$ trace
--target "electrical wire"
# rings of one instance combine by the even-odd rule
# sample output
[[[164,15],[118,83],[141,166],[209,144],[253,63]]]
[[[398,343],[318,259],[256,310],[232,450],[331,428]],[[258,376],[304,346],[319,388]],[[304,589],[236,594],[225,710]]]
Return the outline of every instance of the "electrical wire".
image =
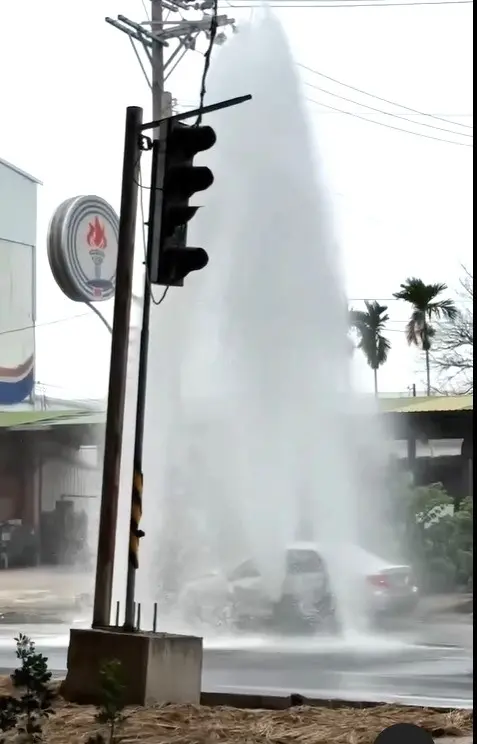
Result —
[[[149,12],[145,2],[145,0],[141,0],[142,7],[143,9],[147,20],[149,21],[151,20]]]
[[[200,86],[199,107],[199,112],[196,123],[196,126],[200,126],[202,119],[202,114],[201,109],[203,109],[206,92],[206,83],[208,72],[210,67],[211,57],[218,27],[218,15],[219,11],[218,4],[218,0],[214,0],[214,1],[209,34],[209,44],[204,56],[204,67]]]
[[[374,112],[410,123],[414,123],[418,126],[426,127],[431,129],[449,133],[458,136],[466,137],[472,139],[474,135],[464,132],[460,132],[424,122],[415,122],[405,116],[383,110],[332,92],[325,89],[319,86],[314,85],[305,81],[305,85],[339,99],[362,107]]]
[[[0,331],[0,336],[6,335],[19,332],[30,330],[35,330],[43,327],[55,325],[61,323],[68,322],[77,319],[85,317],[92,317],[88,311],[87,313],[83,313],[57,319],[51,321],[47,321],[42,323],[35,323],[20,327]]]
[[[434,6],[441,5],[462,5],[473,4],[473,0],[414,0],[410,2],[374,2],[370,3],[362,2],[346,2],[342,3],[338,2],[327,3],[314,0],[310,0],[310,2],[290,2],[290,0],[286,0],[282,3],[275,0],[268,6],[272,8],[288,9],[307,8],[356,8],[363,7],[367,8],[388,7]],[[224,7],[230,7],[236,9],[258,9],[262,6],[259,3],[251,4],[247,1],[242,4],[232,4],[227,1]]]
[[[151,279],[149,273],[147,250],[146,223],[144,201],[144,191],[145,187],[143,185],[141,168],[139,167],[138,183],[139,191],[139,198],[141,221],[144,259],[145,275],[145,281],[146,289],[149,293],[150,299],[155,306],[159,306],[164,300],[169,290],[169,285],[165,288],[160,298],[158,299],[154,296]],[[153,198],[151,194],[149,198]]]
[[[417,115],[431,118],[449,124],[454,124],[454,125],[473,130],[473,126],[452,121],[443,117],[433,114],[421,111],[410,107],[371,93],[363,89],[351,85],[325,74],[302,63],[297,63],[298,66],[318,76],[328,80],[341,86],[382,102],[410,112]]]
[[[472,144],[464,142],[459,142],[426,134],[419,132],[415,132],[411,130],[405,129],[383,122],[367,118],[358,114],[343,110],[329,105],[311,98],[305,98],[310,102],[315,104],[340,113],[346,115],[359,119],[366,122],[397,131],[424,138],[458,146],[473,148]]]
[[[445,117],[469,118],[473,118],[473,113],[446,113],[444,114],[415,114],[415,116],[421,115],[428,116],[433,116],[434,118]],[[188,99],[175,99],[175,106],[184,109],[193,109],[197,108],[197,102],[192,101]],[[420,122],[414,122],[410,119],[405,119],[413,123],[420,124]],[[457,122],[448,122],[459,126],[461,125]],[[324,113],[328,113],[332,114],[334,112],[326,111],[321,112]],[[472,129],[474,127],[468,127]]]

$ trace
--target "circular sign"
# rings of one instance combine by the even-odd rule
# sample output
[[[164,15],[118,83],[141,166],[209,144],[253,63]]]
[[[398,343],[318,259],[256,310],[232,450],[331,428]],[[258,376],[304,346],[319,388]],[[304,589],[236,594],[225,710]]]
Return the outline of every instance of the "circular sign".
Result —
[[[434,739],[430,733],[415,724],[403,722],[391,725],[382,731],[375,740],[375,744],[408,744],[434,744]]]
[[[112,299],[115,291],[116,268],[118,251],[119,218],[112,207],[100,197],[87,195],[67,199],[56,210],[51,219],[48,230],[47,245],[49,262],[55,280],[66,296],[77,302],[97,302]]]

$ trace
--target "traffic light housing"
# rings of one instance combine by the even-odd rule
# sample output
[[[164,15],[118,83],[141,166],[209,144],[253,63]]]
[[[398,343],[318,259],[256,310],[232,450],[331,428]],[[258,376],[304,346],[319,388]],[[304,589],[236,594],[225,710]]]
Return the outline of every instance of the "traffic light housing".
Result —
[[[184,279],[190,272],[204,268],[208,262],[208,255],[203,248],[187,246],[187,225],[200,207],[189,206],[189,200],[196,192],[205,190],[211,186],[214,180],[211,170],[204,166],[194,166],[193,161],[196,154],[212,147],[216,141],[215,131],[209,126],[190,126],[171,118],[162,123],[159,141],[157,145],[159,152],[157,167],[163,170],[162,188],[156,198],[162,202],[158,245],[154,247],[150,270],[151,283],[166,286],[183,286]]]

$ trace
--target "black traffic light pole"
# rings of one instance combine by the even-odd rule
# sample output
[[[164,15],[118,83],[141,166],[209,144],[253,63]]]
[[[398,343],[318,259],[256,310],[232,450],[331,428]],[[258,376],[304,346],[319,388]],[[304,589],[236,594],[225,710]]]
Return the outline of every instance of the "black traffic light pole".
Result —
[[[147,248],[146,253],[144,304],[140,346],[134,452],[134,464],[131,505],[129,550],[124,631],[136,631],[135,604],[135,582],[138,559],[139,539],[145,535],[138,527],[142,514],[142,501],[143,479],[142,467],[147,381],[147,374],[151,296],[151,267],[161,239],[161,230],[163,199],[162,189],[165,172],[165,155],[163,144],[160,139],[148,142],[153,155],[152,160]],[[179,121],[242,103],[251,99],[250,94],[205,107],[140,125],[139,132],[160,128],[161,135],[168,129],[160,124],[172,119]]]
[[[148,354],[151,301],[150,266],[154,242],[159,239],[157,229],[160,225],[160,220],[162,205],[162,198],[158,182],[160,174],[159,152],[160,142],[156,138],[152,146],[152,157],[151,180],[148,223],[148,236],[145,263],[145,274],[143,308],[143,316],[140,340],[136,418],[135,427],[132,494],[130,524],[130,535],[126,592],[125,617],[124,629],[131,631],[136,629],[135,606],[135,594],[136,572],[138,565],[138,556],[139,540],[144,534],[139,528],[139,523],[142,513],[142,483],[143,479],[142,470],[147,381]]]

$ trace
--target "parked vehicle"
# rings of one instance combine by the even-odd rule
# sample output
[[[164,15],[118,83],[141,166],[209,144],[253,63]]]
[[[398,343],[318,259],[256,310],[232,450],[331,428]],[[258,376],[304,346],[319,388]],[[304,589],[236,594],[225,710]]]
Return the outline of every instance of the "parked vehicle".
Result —
[[[188,584],[182,593],[180,601],[188,620],[197,619],[214,624],[231,622],[238,627],[260,626],[264,627],[290,621],[296,627],[297,620],[309,627],[335,630],[338,626],[335,595],[333,591],[330,568],[333,561],[339,561],[349,580],[358,583],[360,596],[364,599],[364,608],[370,618],[412,608],[418,600],[418,591],[413,581],[410,567],[405,565],[393,565],[357,547],[351,546],[329,547],[312,543],[297,543],[287,547],[285,551],[285,575],[279,599],[274,601],[267,592],[263,577],[254,561],[250,558],[244,561],[226,575],[217,570]]]
[[[21,520],[11,520],[0,523],[0,569],[33,566],[37,564],[38,560],[38,540],[37,536],[32,528],[26,525],[22,524]]]
[[[340,558],[345,560],[356,580],[362,582],[364,592],[365,608],[371,620],[378,620],[385,615],[390,616],[412,611],[416,606],[419,600],[419,590],[416,584],[411,567],[405,564],[393,564],[360,548],[347,546],[340,550]]]

